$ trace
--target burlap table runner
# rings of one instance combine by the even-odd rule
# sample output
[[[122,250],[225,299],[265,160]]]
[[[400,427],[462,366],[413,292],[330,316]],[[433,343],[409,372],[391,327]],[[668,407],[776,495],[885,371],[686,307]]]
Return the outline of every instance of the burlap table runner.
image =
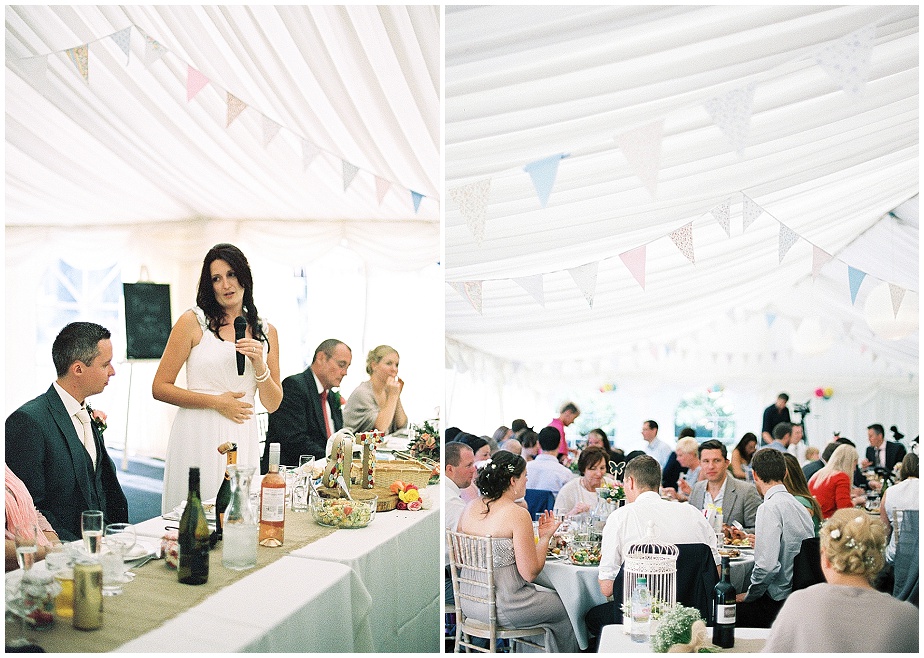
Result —
[[[132,570],[137,576],[123,587],[123,595],[104,597],[103,625],[99,630],[81,631],[73,628],[70,620],[56,617],[54,627],[45,631],[30,631],[29,636],[47,652],[108,652],[154,629],[204,600],[222,588],[262,568],[283,556],[331,534],[337,530],[316,524],[310,513],[287,514],[285,532],[284,546],[277,548],[257,547],[257,568],[244,571],[236,571],[225,568],[221,562],[222,557],[221,544],[211,551],[208,582],[202,585],[192,586],[178,583],[176,570],[168,568],[164,560],[154,560],[139,568]]]

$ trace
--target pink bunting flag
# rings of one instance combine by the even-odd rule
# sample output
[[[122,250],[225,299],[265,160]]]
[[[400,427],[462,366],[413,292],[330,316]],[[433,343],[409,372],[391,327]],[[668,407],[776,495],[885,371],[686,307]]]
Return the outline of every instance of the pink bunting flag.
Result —
[[[234,121],[248,105],[229,92],[227,94],[227,115],[226,128],[230,126],[233,121]]]
[[[315,159],[321,152],[319,147],[305,139],[302,139],[302,147],[303,171],[307,169]]]
[[[894,315],[897,319],[897,314],[900,308],[906,289],[890,282],[889,287]]]
[[[742,193],[743,201],[743,230],[747,230],[748,227],[764,212],[762,208],[746,195]]]
[[[544,295],[543,274],[529,276],[512,279],[534,298],[540,305],[544,307]]]
[[[264,115],[261,115],[262,117],[263,147],[266,148],[279,132],[282,126]]]
[[[75,66],[87,84],[88,82],[88,44],[69,49],[66,52],[69,58]]]
[[[210,81],[207,77],[190,65],[187,65],[187,102],[191,101]]]
[[[568,269],[568,271],[574,281],[583,294],[592,309],[593,305],[599,262],[593,262],[577,267]]]
[[[657,197],[658,174],[660,167],[664,120],[663,119],[638,129],[624,133],[616,137],[616,142],[636,176],[642,181],[653,197]]]
[[[146,66],[149,66],[163,57],[168,51],[164,46],[149,36],[145,35],[145,51],[144,62]]]
[[[450,197],[458,206],[470,231],[475,238],[476,244],[480,246],[483,240],[486,220],[486,210],[490,188],[491,179],[485,179],[448,190]]]
[[[799,237],[795,232],[781,223],[780,222],[779,241],[779,262],[781,263],[786,254],[793,245],[798,241]]]
[[[735,89],[721,96],[713,98],[706,102],[705,107],[715,124],[726,136],[735,148],[739,155],[743,152],[748,136],[752,110],[752,105],[755,85],[751,83],[743,87]]]
[[[669,236],[677,247],[691,262],[695,264],[693,245],[692,226],[692,221],[676,230],[669,233]]]
[[[816,61],[826,72],[844,91],[853,96],[861,96],[865,91],[865,87],[870,74],[870,64],[872,45],[876,31],[876,25],[868,25],[853,33],[820,50],[815,56]]]
[[[829,254],[817,246],[813,245],[812,277],[816,278],[823,266],[832,260],[833,256]]]
[[[355,165],[344,160],[342,160],[343,181],[344,191],[346,191],[354,179],[358,172],[359,168]]]
[[[641,286],[644,291],[645,287],[646,261],[646,244],[620,254],[619,257],[632,275]]]
[[[391,184],[388,180],[382,178],[376,175],[375,177],[377,200],[380,206],[386,194],[390,188]]]
[[[711,209],[711,213],[718,223],[725,231],[728,237],[730,237],[730,200],[726,200],[726,201]]]
[[[465,282],[450,282],[450,285],[462,296],[467,299],[476,311],[481,315],[483,310],[482,301],[482,281],[467,281]]]

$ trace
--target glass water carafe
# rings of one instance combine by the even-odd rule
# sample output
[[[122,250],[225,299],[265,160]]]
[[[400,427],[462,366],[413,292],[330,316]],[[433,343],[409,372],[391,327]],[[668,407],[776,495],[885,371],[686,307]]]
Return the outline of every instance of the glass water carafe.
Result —
[[[222,548],[222,565],[235,570],[245,570],[256,566],[259,524],[250,501],[250,488],[256,467],[243,467],[239,465],[228,465],[228,471],[230,478],[230,501],[223,517],[224,525]]]

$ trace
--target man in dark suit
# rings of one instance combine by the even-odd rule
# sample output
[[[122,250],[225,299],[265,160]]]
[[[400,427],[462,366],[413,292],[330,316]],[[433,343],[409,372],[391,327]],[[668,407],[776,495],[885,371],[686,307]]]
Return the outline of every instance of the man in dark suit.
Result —
[[[118,481],[115,466],[106,450],[100,427],[93,420],[85,398],[102,392],[115,372],[112,363],[113,352],[109,331],[100,325],[86,322],[74,322],[62,329],[52,345],[52,356],[58,377],[47,392],[21,406],[6,419],[6,462],[27,487],[37,508],[47,518],[62,541],[72,541],[81,538],[81,512],[89,510],[104,511],[105,523],[128,522],[127,500]]]
[[[880,424],[873,424],[867,427],[870,446],[866,450],[866,458],[862,464],[864,468],[871,466],[883,467],[890,471],[904,458],[906,451],[902,444],[890,441],[886,442],[884,436],[884,427]]]
[[[269,447],[271,443],[280,443],[280,463],[298,466],[300,455],[313,455],[318,459],[326,458],[327,439],[344,426],[339,394],[330,392],[331,388],[338,387],[350,366],[352,357],[350,348],[344,342],[334,339],[327,339],[317,347],[311,366],[301,373],[287,377],[282,382],[283,398],[279,408],[269,416],[269,424],[263,456],[261,460],[261,473],[268,471]]]

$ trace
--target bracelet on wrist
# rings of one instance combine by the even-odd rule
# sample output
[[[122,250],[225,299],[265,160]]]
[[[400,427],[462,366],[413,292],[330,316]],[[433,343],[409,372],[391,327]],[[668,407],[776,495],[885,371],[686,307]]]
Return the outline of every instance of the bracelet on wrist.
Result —
[[[256,383],[262,383],[268,380],[270,376],[270,370],[268,366],[266,366],[264,372],[260,375],[255,377]]]

